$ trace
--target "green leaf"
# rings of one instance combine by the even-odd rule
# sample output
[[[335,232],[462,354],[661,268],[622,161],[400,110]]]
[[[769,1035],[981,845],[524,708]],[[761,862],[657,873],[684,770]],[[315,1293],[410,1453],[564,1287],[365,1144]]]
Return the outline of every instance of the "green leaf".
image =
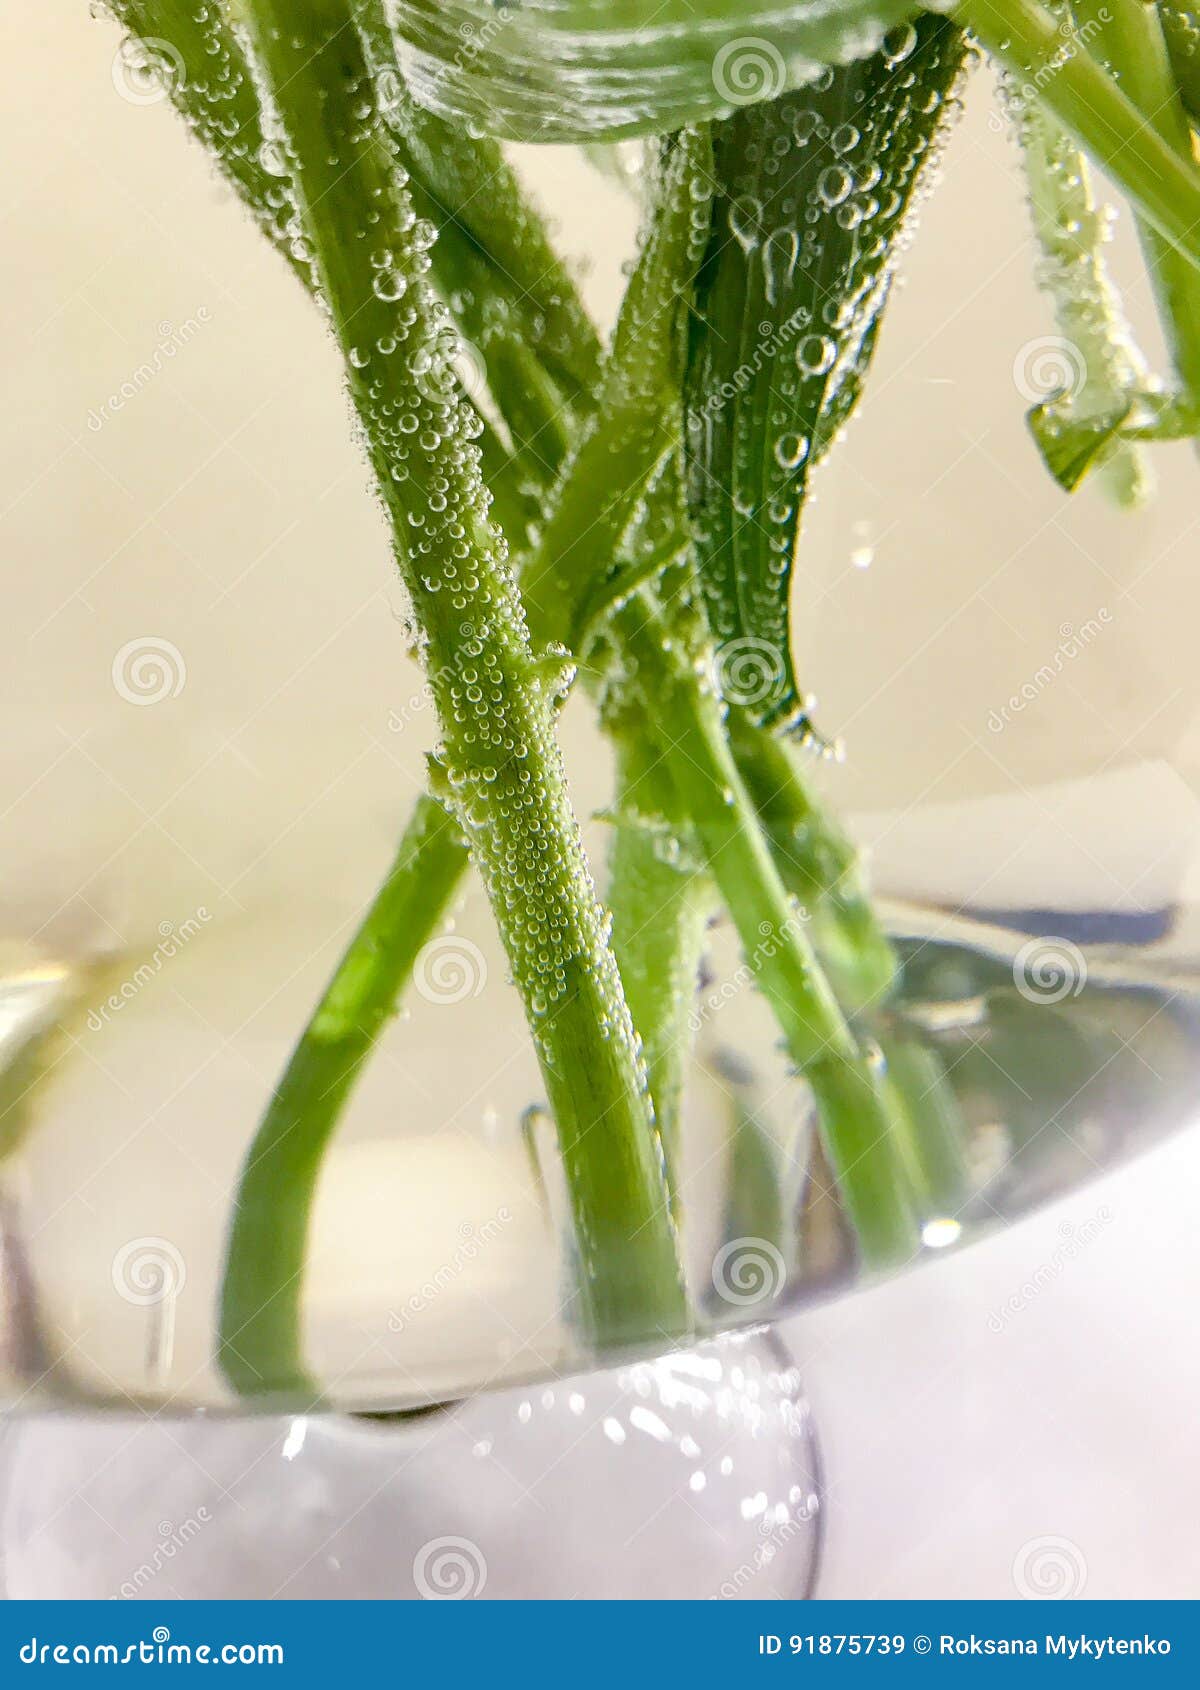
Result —
[[[821,66],[866,55],[879,49],[886,30],[914,14],[913,0],[507,0],[395,0],[390,13],[404,43],[404,63],[418,97],[435,109],[479,123],[490,132],[523,140],[579,142],[665,132],[780,93],[812,79]]]
[[[1195,9],[1171,4],[1164,0],[1158,0],[1157,8],[1171,63],[1183,104],[1194,122],[1200,119],[1200,16]]]
[[[580,634],[613,590],[607,572],[619,556],[622,537],[643,507],[646,486],[665,454],[678,447],[678,394],[686,362],[687,320],[697,270],[707,246],[712,168],[708,129],[689,129],[662,142],[651,205],[600,383],[599,405],[548,508],[535,553],[527,560],[521,586],[539,628],[550,638],[577,650]]]
[[[1119,440],[1120,432],[1132,408],[1132,400],[1127,400],[1121,408],[1082,419],[1072,417],[1069,406],[1054,400],[1033,406],[1027,414],[1028,425],[1051,477],[1067,492],[1075,491],[1089,471],[1099,463],[1104,463]]]
[[[748,708],[760,722],[796,723],[803,714],[789,643],[789,588],[807,481],[856,403],[891,283],[898,235],[927,161],[933,154],[965,56],[964,36],[946,20],[927,16],[890,39],[888,51],[826,75],[818,87],[744,110],[713,129],[713,153],[717,184],[708,254],[698,280],[685,392],[688,501],[718,655],[719,680],[727,698]]]

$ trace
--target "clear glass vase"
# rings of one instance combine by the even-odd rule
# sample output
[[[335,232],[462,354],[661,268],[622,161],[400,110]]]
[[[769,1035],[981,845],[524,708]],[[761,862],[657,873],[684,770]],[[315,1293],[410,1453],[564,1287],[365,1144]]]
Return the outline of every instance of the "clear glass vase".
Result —
[[[822,1526],[820,1469],[811,1418],[795,1369],[774,1337],[760,1330],[662,1358],[531,1388],[485,1393],[447,1410],[377,1420],[331,1416],[174,1418],[56,1413],[13,1418],[0,1432],[0,1589],[5,1597],[145,1600],[198,1599],[796,1599],[810,1594],[819,1564]]]
[[[318,320],[157,101],[123,93],[111,36],[86,19],[28,21],[28,62],[70,83],[96,141],[87,160],[43,127],[30,73],[16,114],[61,169],[54,224],[22,203],[18,237],[61,284],[13,379],[28,402],[5,415],[9,553],[42,561],[16,584],[4,635],[8,712],[0,933],[0,1235],[3,1392],[22,1406],[81,1403],[175,1409],[402,1411],[657,1355],[671,1338],[650,1319],[619,1353],[597,1354],[579,1313],[576,1252],[542,1085],[484,898],[473,884],[420,962],[320,1168],[297,1309],[310,1389],[297,1390],[252,1352],[236,1391],[220,1361],[217,1311],[241,1169],[293,1042],[386,866],[435,734],[419,671],[405,658],[401,606]],[[1044,477],[1021,417],[1044,372],[1043,304],[1004,262],[1028,237],[989,91],[977,89],[886,324],[869,405],[822,478],[799,569],[797,639],[822,728],[846,748],[812,777],[870,854],[872,885],[902,965],[899,988],[862,1028],[928,1163],[921,1243],[876,1270],[897,1272],[985,1233],[1191,1119],[1200,1078],[1195,955],[1196,738],[1191,657],[1193,463],[1178,447],[1146,512],[1118,517],[1090,490],[1070,501]],[[861,1282],[857,1243],[822,1151],[808,1087],[787,1068],[747,958],[718,921],[695,992],[692,1062],[679,1158],[680,1232],[696,1341]],[[598,319],[610,321],[639,214],[628,188],[567,145],[516,154],[582,271]],[[562,719],[573,797],[603,882],[611,772],[584,705]],[[93,207],[117,193],[139,209],[99,272]],[[985,251],[958,237],[997,172],[1012,190],[998,199]],[[61,455],[65,417],[72,469],[53,501],[31,496]]]

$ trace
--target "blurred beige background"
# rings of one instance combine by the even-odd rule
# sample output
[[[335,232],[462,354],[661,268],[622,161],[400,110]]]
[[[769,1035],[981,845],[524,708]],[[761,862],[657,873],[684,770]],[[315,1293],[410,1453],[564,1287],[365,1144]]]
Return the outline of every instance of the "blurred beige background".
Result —
[[[215,1061],[191,1118],[246,1117],[387,854],[420,777],[431,728],[404,645],[387,547],[349,431],[334,355],[306,301],[222,189],[165,104],[131,102],[114,62],[118,34],[78,0],[9,4],[2,14],[10,75],[3,123],[3,309],[9,401],[0,415],[0,550],[8,593],[0,650],[3,709],[0,922],[7,937],[37,936],[66,954],[142,944],[201,908],[273,951],[281,990],[259,1005],[253,981],[218,972],[192,999],[254,1026],[235,1054]],[[981,74],[909,259],[865,412],[820,484],[797,593],[799,642],[823,727],[846,738],[848,761],[829,779],[876,848],[878,876],[891,890],[952,898],[987,886],[992,901],[1154,907],[1185,884],[1195,829],[1196,467],[1184,446],[1158,453],[1159,498],[1138,517],[1118,516],[1091,490],[1068,502],[1039,468],[1014,375],[1053,324],[1030,279],[1032,254],[1012,152]],[[1182,1595],[1196,1586],[1198,1480],[1184,1440],[1198,1379],[1193,1321],[1200,1257],[1177,1193],[1196,1189],[1197,1147],[1187,1139],[1116,1183],[1118,1223],[1043,1299],[1019,1334],[990,1334],[987,1313],[1044,1258],[1063,1215],[1049,1214],[966,1257],[794,1324],[825,1424],[835,1488],[828,1595],[1005,1595],[1021,1542],[1045,1532],[1079,1541],[1091,1570],[1088,1595]],[[542,154],[528,168],[567,245],[588,260],[588,293],[602,318],[613,310],[634,218],[622,195],[576,159]],[[987,721],[1074,629],[1105,609],[1105,631],[1038,702],[997,735]],[[153,708],[134,707],[112,683],[119,653],[145,639],[173,652],[172,696]],[[578,711],[566,734],[580,812],[605,802],[606,761]],[[240,1137],[159,1149],[172,1178],[228,1179]],[[1126,228],[1116,249],[1132,315],[1158,358],[1145,284]],[[428,1021],[426,1109],[464,1032]],[[79,1084],[72,1155],[94,1137],[95,1073]],[[179,344],[115,415],[106,403],[161,346]],[[136,1088],[143,1059],[134,1045],[103,1060]],[[1100,1199],[1084,1193],[1069,1212],[1080,1221]]]

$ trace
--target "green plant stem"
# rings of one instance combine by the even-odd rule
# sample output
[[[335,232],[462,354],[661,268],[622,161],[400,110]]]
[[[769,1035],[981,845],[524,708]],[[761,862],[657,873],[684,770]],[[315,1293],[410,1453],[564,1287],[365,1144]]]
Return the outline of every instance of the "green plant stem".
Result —
[[[726,719],[731,749],[770,846],[779,875],[788,891],[809,911],[815,947],[842,1003],[855,1014],[879,1004],[892,991],[898,964],[892,946],[878,922],[863,884],[860,852],[803,780],[795,755],[782,740],[759,729],[740,706],[731,706]]]
[[[716,895],[708,875],[698,870],[679,840],[680,824],[674,810],[672,789],[659,770],[657,756],[631,735],[617,740],[616,830],[610,857],[608,900],[612,915],[614,948],[634,1023],[642,1040],[652,1096],[663,1142],[673,1209],[680,1216],[680,1163],[684,1082],[693,1036],[691,1017],[708,923]]]
[[[439,226],[463,234],[488,266],[492,284],[490,293],[508,297],[527,330],[536,322],[535,345],[539,360],[572,406],[588,403],[597,386],[602,358],[601,343],[563,259],[555,249],[498,140],[447,121],[414,100],[402,80],[382,0],[353,0],[351,9],[374,76],[382,68],[401,93],[384,113],[402,149],[406,167],[430,197]]]
[[[635,604],[619,614],[623,645],[636,662],[644,699],[653,701],[653,722],[676,798],[697,832],[707,864],[738,931],[747,962],[782,1031],[791,1057],[814,1092],[826,1147],[865,1262],[872,1269],[908,1260],[920,1247],[907,1176],[877,1078],[849,1028],[809,944],[802,919],[779,876],[726,738],[719,701],[671,647],[670,635]]]
[[[1086,51],[1061,59],[1062,42],[1055,17],[1035,0],[960,0],[954,14],[990,52],[1022,80],[1032,78],[1036,96],[1118,182],[1144,217],[1195,267],[1200,266],[1200,173],[1156,130],[1148,125],[1134,103]]]
[[[275,171],[277,149],[267,143],[257,95],[242,46],[219,4],[197,5],[191,0],[112,0],[113,14],[134,36],[170,46],[171,57],[160,55],[171,100],[199,142],[210,152],[257,224],[306,289],[312,291],[312,270],[298,255],[291,225],[294,210]],[[410,171],[409,190],[418,217],[439,217],[444,229],[432,252],[432,276],[443,298],[455,298],[465,338],[483,351],[491,339],[493,270],[467,233],[414,171]],[[515,462],[489,427],[478,417],[480,448],[496,517],[514,544],[524,542],[529,515],[522,483],[553,480],[567,447],[560,435],[562,402],[555,398],[552,428],[541,415],[537,421],[539,454],[535,460],[527,448],[519,481]],[[505,415],[504,393],[551,386],[523,338],[504,332],[497,357],[505,376],[511,372],[520,385],[501,390],[499,407],[509,427],[518,434],[528,425],[529,409],[523,398],[512,415]],[[581,330],[578,362],[586,366],[586,336]],[[505,325],[510,321],[511,305],[500,317]]]
[[[477,452],[463,434],[463,418],[443,384],[445,349],[438,344],[436,308],[424,281],[425,262],[385,127],[377,120],[359,38],[337,0],[257,0],[244,8],[262,80],[288,143],[290,177],[301,228],[312,249],[319,288],[347,363],[347,377],[392,525],[398,559],[422,634],[443,741],[436,777],[470,844],[472,860],[482,875],[531,1027],[559,1136],[581,1257],[585,1314],[595,1343],[613,1345],[658,1329],[665,1335],[686,1331],[688,1316],[666,1195],[661,1153],[624,999],[566,794],[552,726],[555,693],[532,649],[501,537],[489,523]],[[400,299],[378,287],[379,271],[395,267]]]
[[[1095,465],[1118,504],[1136,505],[1147,487],[1144,455],[1118,435],[1147,385],[1147,371],[1126,323],[1120,297],[1110,278],[1104,256],[1108,209],[1095,203],[1090,163],[1073,139],[1037,100],[1021,99],[1015,112],[1033,225],[1043,256],[1038,275],[1051,300],[1060,334],[1082,362],[1079,379],[1032,407],[1027,420],[1048,468],[1061,485],[1071,488]]]
[[[294,1051],[257,1132],[243,1170],[227,1250],[220,1309],[221,1365],[233,1388],[244,1396],[273,1391],[317,1391],[306,1378],[301,1349],[299,1313],[310,1216],[318,1175],[328,1142],[367,1056],[391,1014],[418,955],[440,923],[466,868],[467,854],[458,825],[441,805],[428,796],[419,799],[390,871],[340,961]]]
[[[1193,161],[1191,131],[1171,65],[1158,11],[1148,0],[1071,0],[1071,9],[1092,54],[1107,68],[1145,118],[1190,166]],[[1200,400],[1200,274],[1159,231],[1139,219],[1139,232],[1147,265],[1158,298],[1160,317],[1186,402],[1195,407]]]
[[[955,1218],[970,1193],[970,1175],[967,1162],[968,1132],[958,1101],[939,1056],[910,1035],[897,1031],[884,1031],[878,1040],[886,1062],[886,1088],[894,1103],[894,1118],[901,1123],[900,1141],[908,1154],[911,1179],[927,1218]]]
[[[680,420],[671,400],[671,382],[681,380],[687,305],[696,268],[703,256],[707,231],[705,210],[711,187],[711,154],[707,132],[684,131],[665,147],[654,216],[643,235],[642,246],[622,303],[595,411],[551,503],[536,548],[521,573],[526,602],[549,637],[577,650],[580,635],[579,614],[593,585],[609,569],[657,465],[678,441]]]

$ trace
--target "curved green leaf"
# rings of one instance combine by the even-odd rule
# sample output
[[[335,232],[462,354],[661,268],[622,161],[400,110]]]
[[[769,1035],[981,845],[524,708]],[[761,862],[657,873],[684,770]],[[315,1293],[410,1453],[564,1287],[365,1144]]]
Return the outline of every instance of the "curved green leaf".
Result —
[[[523,140],[581,142],[668,131],[776,95],[813,79],[823,65],[846,62],[878,50],[886,30],[915,12],[913,0],[508,0],[392,0],[391,17],[402,39],[404,64],[418,97],[437,110],[471,119],[491,132]]]
[[[1193,122],[1200,120],[1200,12],[1193,8],[1174,5],[1167,0],[1158,0],[1157,8],[1172,67],[1184,106]]]
[[[797,725],[804,716],[789,644],[789,587],[808,479],[857,401],[892,278],[897,236],[939,135],[966,52],[962,32],[946,20],[927,15],[891,38],[890,50],[826,75],[818,87],[743,111],[713,129],[716,183],[709,252],[698,281],[686,387],[685,441],[689,505],[725,696],[763,721]]]

